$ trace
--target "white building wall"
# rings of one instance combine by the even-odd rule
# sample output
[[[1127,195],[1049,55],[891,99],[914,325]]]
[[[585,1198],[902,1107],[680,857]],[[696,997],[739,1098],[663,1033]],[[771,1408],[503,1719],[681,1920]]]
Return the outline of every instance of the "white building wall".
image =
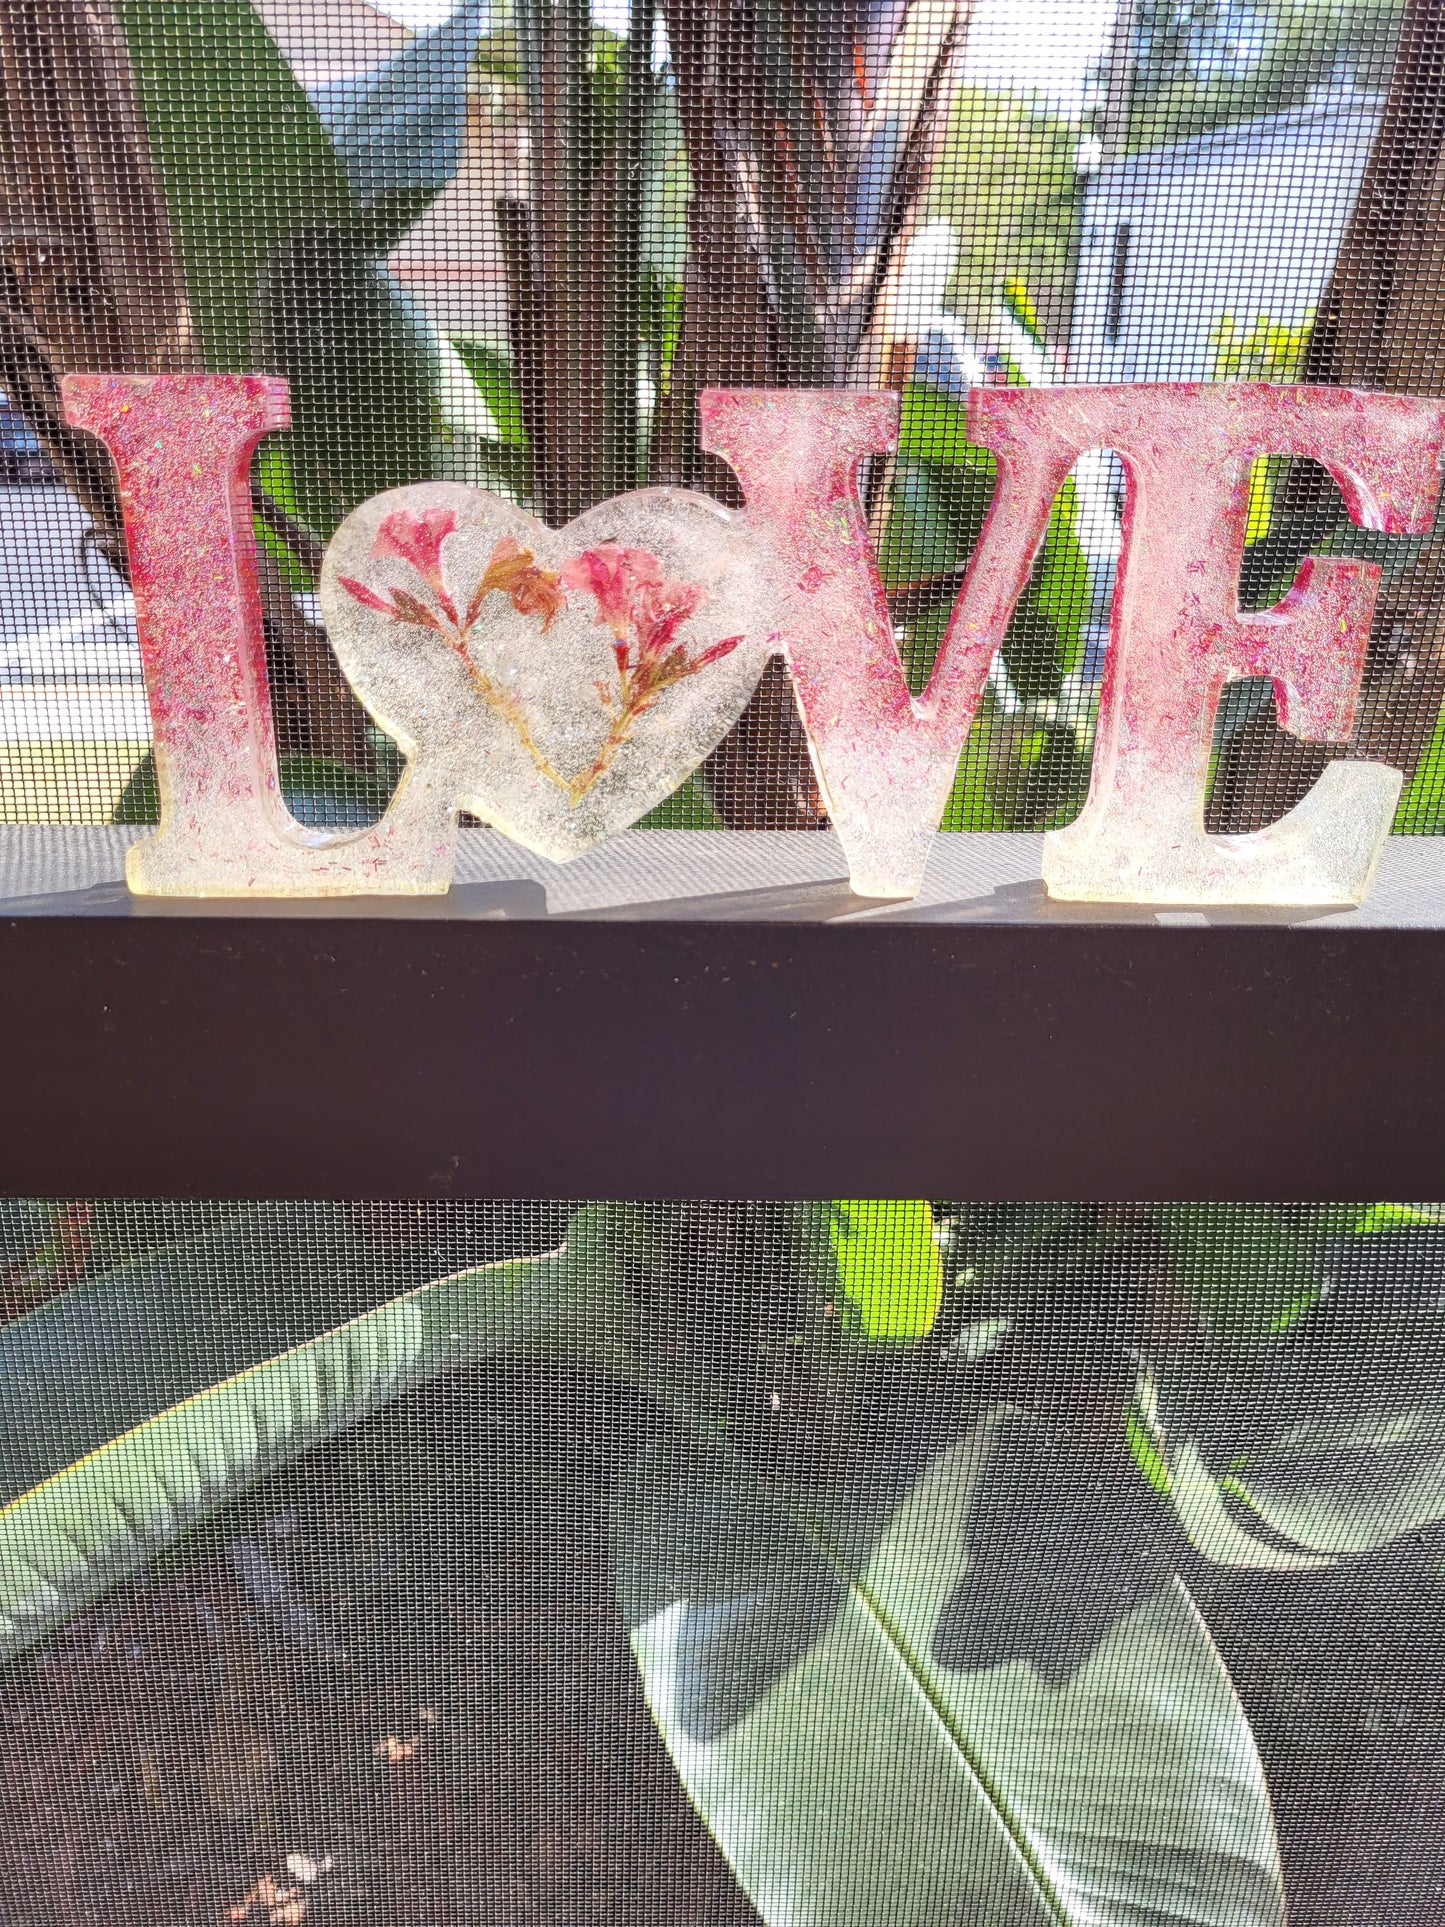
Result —
[[[1069,380],[1097,382],[1211,378],[1216,370],[1211,336],[1226,313],[1245,331],[1261,316],[1297,326],[1321,296],[1355,200],[1378,120],[1379,101],[1358,96],[1239,126],[1112,163],[1090,182],[1083,213],[1079,269],[1070,347]]]

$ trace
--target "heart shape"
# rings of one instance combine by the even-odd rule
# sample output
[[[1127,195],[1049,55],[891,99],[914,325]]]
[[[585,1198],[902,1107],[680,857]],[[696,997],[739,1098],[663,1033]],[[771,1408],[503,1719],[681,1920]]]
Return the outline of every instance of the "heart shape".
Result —
[[[319,592],[327,630],[344,673],[373,720],[398,742],[408,760],[407,777],[547,858],[565,862],[635,821],[677,788],[723,738],[743,711],[773,644],[758,536],[744,516],[695,493],[659,488],[613,498],[556,532],[504,498],[460,483],[436,482],[390,491],[365,502],[340,525],[327,550]]]

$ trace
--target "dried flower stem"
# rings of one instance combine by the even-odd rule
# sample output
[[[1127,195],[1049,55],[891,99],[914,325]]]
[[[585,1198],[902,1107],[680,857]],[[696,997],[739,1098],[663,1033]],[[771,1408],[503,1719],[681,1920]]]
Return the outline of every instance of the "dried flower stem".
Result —
[[[729,636],[691,659],[676,634],[705,597],[697,584],[665,578],[657,558],[650,551],[608,543],[585,551],[557,573],[537,567],[534,552],[509,535],[498,542],[463,614],[459,614],[443,579],[440,548],[456,526],[454,511],[438,508],[419,515],[399,510],[383,520],[372,553],[398,559],[415,569],[432,593],[434,604],[404,588],[392,588],[388,597],[363,582],[343,576],[340,585],[364,606],[443,638],[460,659],[475,693],[515,734],[540,775],[564,793],[574,808],[611,768],[639,722],[664,691],[728,655],[744,638]],[[615,698],[600,682],[596,688],[610,727],[602,744],[589,766],[571,779],[564,776],[539,747],[521,704],[471,659],[469,641],[490,593],[505,594],[520,615],[541,617],[544,634],[565,607],[567,587],[589,593],[597,602],[599,622],[611,629],[618,688]]]
[[[573,784],[555,768],[535,740],[524,711],[516,698],[493,682],[472,660],[466,646],[466,635],[459,632],[454,643],[473,688],[494,713],[511,727],[540,774],[576,801]]]
[[[637,723],[655,699],[656,692],[647,694],[637,691],[626,674],[619,674],[623,695],[621,708],[609,702],[608,707],[611,718],[608,734],[591,765],[568,785],[573,803],[579,802],[611,767],[622,747],[630,740]]]

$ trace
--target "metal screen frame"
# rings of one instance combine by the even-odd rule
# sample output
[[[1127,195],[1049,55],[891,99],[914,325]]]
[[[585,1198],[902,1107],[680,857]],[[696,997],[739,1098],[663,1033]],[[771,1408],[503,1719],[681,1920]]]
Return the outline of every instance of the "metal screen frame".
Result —
[[[38,1195],[352,1197],[562,1196],[787,1198],[833,1196],[1275,1201],[1432,1194],[1439,1165],[1445,1025],[1445,851],[1422,839],[1388,877],[1374,912],[1228,911],[1213,914],[1045,904],[1038,884],[994,881],[978,921],[928,922],[928,910],[869,917],[841,883],[572,915],[506,915],[507,897],[394,901],[157,904],[127,898],[120,884],[1,901],[0,986],[15,1023],[0,1149],[11,1192]],[[1037,842],[995,838],[1026,878]]]

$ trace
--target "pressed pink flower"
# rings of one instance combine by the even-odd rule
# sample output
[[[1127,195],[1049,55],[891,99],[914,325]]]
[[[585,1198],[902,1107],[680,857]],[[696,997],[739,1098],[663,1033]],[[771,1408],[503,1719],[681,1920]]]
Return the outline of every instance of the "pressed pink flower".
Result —
[[[618,640],[626,640],[634,622],[634,604],[639,592],[664,586],[662,574],[657,558],[645,549],[605,544],[584,551],[564,564],[559,574],[564,587],[593,595],[598,605],[598,622],[607,625]]]
[[[664,655],[674,642],[678,628],[694,614],[703,599],[704,592],[699,586],[679,580],[664,580],[659,576],[657,581],[642,586],[634,599],[633,612],[640,653],[643,658],[655,658]]]
[[[384,518],[373,545],[373,556],[398,558],[416,569],[433,592],[444,616],[455,627],[459,622],[456,609],[446,589],[441,568],[441,544],[456,529],[455,511],[436,508],[418,516],[407,510],[396,511]]]
[[[370,587],[354,579],[346,577],[338,577],[341,587],[365,606],[393,616],[396,612],[391,602]]]
[[[522,547],[515,538],[508,536],[497,541],[467,612],[467,627],[475,621],[485,597],[494,590],[508,596],[520,615],[541,615],[544,634],[567,605],[558,574],[537,566],[533,549]]]
[[[435,588],[440,587],[440,555],[442,541],[457,528],[455,512],[448,509],[431,509],[420,515],[399,509],[383,519],[373,546],[373,554],[378,557],[393,556],[410,564]]]

